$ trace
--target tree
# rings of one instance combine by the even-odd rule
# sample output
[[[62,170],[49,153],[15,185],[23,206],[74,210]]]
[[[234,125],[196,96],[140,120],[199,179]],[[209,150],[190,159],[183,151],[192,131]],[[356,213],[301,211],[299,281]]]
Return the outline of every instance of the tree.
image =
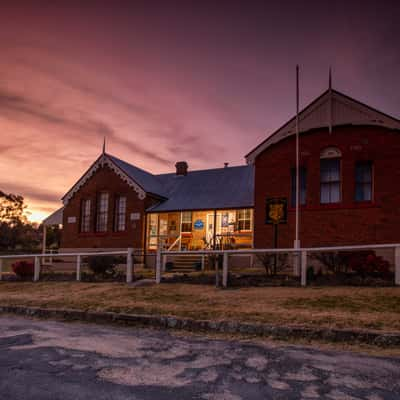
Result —
[[[40,235],[37,226],[29,222],[25,214],[25,211],[27,207],[22,196],[13,194],[7,194],[0,190],[0,250],[32,249],[38,246],[40,242]]]
[[[24,199],[22,196],[13,194],[7,194],[0,190],[0,222],[12,227],[21,223],[27,223],[27,217],[23,214],[27,207],[24,203]]]

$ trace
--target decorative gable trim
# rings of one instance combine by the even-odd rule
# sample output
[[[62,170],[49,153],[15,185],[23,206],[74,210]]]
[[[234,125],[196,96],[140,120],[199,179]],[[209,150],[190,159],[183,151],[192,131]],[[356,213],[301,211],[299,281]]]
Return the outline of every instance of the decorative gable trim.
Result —
[[[373,108],[335,90],[328,90],[312,102],[299,113],[299,123],[300,133],[309,131],[313,129],[320,128],[345,125],[374,125],[386,127],[390,129],[400,129],[400,120],[399,120]],[[248,164],[253,164],[257,156],[270,146],[296,133],[296,121],[294,117],[286,123],[245,156]]]
[[[137,193],[139,199],[142,200],[146,198],[146,193],[140,185],[139,185],[131,178],[108,157],[107,154],[102,154],[89,169],[80,179],[66,194],[62,199],[64,206],[68,204],[68,203],[75,193],[79,191],[94,174],[96,171],[105,166],[107,166],[114,172]]]

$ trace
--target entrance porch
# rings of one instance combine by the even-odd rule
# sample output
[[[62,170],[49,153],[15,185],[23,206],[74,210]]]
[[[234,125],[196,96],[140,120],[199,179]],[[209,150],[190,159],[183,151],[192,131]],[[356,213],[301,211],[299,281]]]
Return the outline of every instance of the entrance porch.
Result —
[[[147,214],[146,246],[149,251],[156,251],[159,245],[164,250],[176,251],[214,249],[240,249],[253,247],[253,210],[249,208],[243,209],[217,210],[185,211],[179,211]]]

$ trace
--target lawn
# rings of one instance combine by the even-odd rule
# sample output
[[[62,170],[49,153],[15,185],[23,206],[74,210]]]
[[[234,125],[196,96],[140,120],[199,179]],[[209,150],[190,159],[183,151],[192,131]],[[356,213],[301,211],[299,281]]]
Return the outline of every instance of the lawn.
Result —
[[[400,332],[400,288],[332,287],[314,288],[275,287],[230,289],[224,290],[204,285],[174,284],[164,284],[148,287],[130,287],[122,283],[47,282],[0,282],[0,305],[17,305],[65,308],[85,310],[172,315],[202,319],[230,319],[240,321],[251,321],[278,324],[293,324],[307,326],[320,326],[342,328],[365,328],[379,330]]]

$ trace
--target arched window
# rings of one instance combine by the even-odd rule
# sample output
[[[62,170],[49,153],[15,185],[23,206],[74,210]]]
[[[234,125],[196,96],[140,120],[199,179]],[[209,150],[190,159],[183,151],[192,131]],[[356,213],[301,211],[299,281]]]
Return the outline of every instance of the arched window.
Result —
[[[341,200],[341,154],[340,150],[334,147],[328,147],[321,151],[320,158],[320,200],[321,204],[339,203]]]

